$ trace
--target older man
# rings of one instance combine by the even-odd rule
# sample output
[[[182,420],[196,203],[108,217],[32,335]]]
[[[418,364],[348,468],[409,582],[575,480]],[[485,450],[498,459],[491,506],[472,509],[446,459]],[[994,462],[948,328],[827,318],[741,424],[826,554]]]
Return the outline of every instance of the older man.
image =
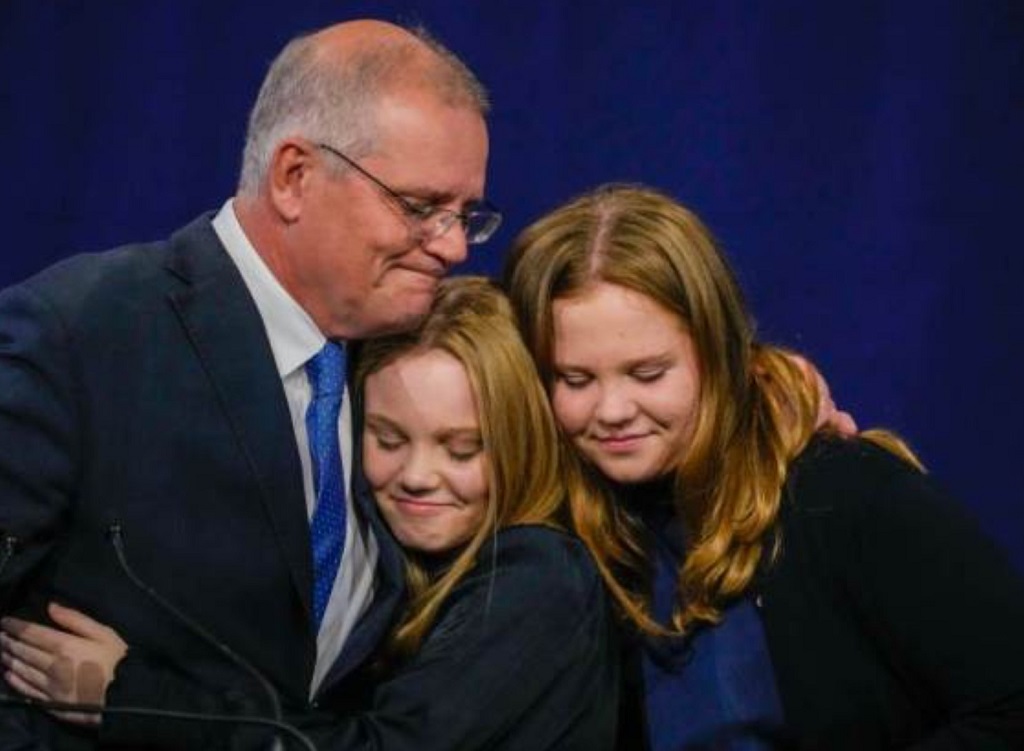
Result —
[[[78,607],[116,628],[132,646],[103,696],[109,676],[74,675],[66,697],[117,704],[173,707],[181,685],[202,686],[213,710],[233,707],[272,716],[277,692],[287,713],[339,709],[353,693],[351,676],[386,631],[401,593],[401,561],[355,472],[350,399],[343,383],[348,342],[409,327],[426,313],[439,279],[493,233],[501,217],[483,199],[487,155],[486,94],[469,69],[433,40],[385,23],[357,20],[291,42],[273,63],[252,112],[238,194],[215,215],[202,217],[162,242],[74,258],[0,294],[0,596],[4,613],[64,619],[54,601]],[[210,739],[203,726],[109,717],[96,728],[66,726],[41,713],[6,714],[0,722],[0,748],[35,738],[56,748],[84,748],[147,739],[200,748]],[[188,618],[212,635],[202,638]],[[133,577],[159,594],[154,599]]]

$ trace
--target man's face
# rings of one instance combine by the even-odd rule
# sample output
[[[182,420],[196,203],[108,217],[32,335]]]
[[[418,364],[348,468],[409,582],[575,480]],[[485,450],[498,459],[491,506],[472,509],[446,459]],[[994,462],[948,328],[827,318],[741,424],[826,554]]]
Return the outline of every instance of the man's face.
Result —
[[[313,168],[303,190],[301,215],[289,228],[288,257],[279,259],[285,266],[286,286],[329,338],[368,338],[412,327],[427,313],[440,279],[456,264],[467,259],[467,244],[459,222],[441,237],[424,241],[415,223],[394,199],[364,176],[351,169],[337,177],[336,155],[317,149],[313,155]],[[384,98],[377,108],[376,127],[378,138],[372,154],[357,159],[359,164],[412,203],[460,211],[483,196],[488,148],[487,130],[481,115],[469,109],[450,107],[428,94],[406,92]]]

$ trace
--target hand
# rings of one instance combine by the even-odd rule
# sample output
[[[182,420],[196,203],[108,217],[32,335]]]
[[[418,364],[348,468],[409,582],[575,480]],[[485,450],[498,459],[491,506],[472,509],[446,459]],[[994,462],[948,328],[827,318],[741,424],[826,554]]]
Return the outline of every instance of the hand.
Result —
[[[0,660],[5,668],[4,677],[13,688],[28,697],[39,700],[104,705],[106,692],[117,665],[127,652],[127,645],[114,630],[73,609],[50,602],[47,611],[59,629],[6,616],[0,622]],[[102,716],[95,714],[53,711],[54,716],[76,724],[99,725]]]
[[[858,429],[855,421],[849,413],[839,410],[832,398],[828,384],[815,366],[806,359],[801,356],[790,353],[788,355],[793,363],[803,372],[806,377],[816,383],[819,394],[818,410],[815,427],[819,429],[827,428],[845,436],[853,436],[857,434]]]

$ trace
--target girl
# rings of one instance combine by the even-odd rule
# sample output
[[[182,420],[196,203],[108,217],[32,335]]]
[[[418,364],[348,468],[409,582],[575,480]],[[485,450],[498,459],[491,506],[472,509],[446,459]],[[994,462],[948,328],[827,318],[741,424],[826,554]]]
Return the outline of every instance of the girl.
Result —
[[[603,502],[574,505],[577,531],[591,547],[612,594],[639,637],[633,687],[640,694],[633,709],[645,736],[636,749],[754,749],[778,746],[830,749],[1024,748],[1024,589],[1019,578],[964,514],[920,469],[911,453],[891,434],[872,431],[850,441],[815,432],[817,388],[785,354],[758,342],[731,269],[698,218],[670,198],[648,188],[617,185],[601,188],[550,213],[520,234],[509,258],[505,282],[562,429],[607,491]]]

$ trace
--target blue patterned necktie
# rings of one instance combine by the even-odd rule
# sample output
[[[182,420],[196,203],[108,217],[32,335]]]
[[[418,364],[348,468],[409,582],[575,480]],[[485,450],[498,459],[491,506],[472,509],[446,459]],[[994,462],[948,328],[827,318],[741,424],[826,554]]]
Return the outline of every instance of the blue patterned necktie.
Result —
[[[318,631],[327,605],[342,555],[346,528],[345,482],[340,453],[338,424],[345,382],[346,356],[344,346],[329,340],[320,352],[306,363],[306,370],[312,390],[312,399],[306,413],[306,425],[312,464],[316,504],[310,525],[314,568],[314,617]]]

